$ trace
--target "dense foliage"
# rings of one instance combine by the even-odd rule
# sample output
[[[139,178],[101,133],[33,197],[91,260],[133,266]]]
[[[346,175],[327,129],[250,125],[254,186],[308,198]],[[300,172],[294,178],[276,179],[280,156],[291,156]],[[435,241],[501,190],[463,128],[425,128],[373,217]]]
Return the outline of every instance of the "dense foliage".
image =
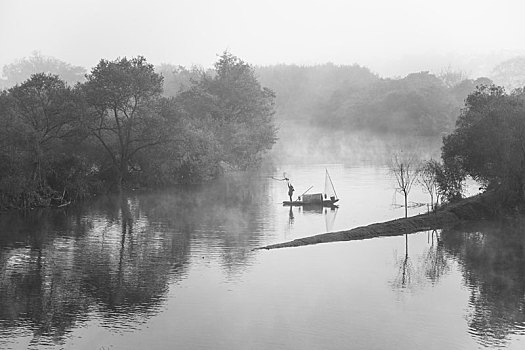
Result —
[[[162,77],[154,72],[153,65],[147,64],[143,56],[129,60],[125,58],[114,62],[103,60],[97,65],[87,77],[87,81],[81,88],[87,111],[80,116],[80,122],[87,131],[102,145],[116,178],[117,186],[121,186],[126,179],[130,168],[134,167],[134,157],[140,150],[162,143],[168,136],[163,132],[167,129],[164,125],[166,120],[157,113],[157,107],[162,89]]]
[[[224,53],[215,65],[215,72],[213,76],[203,73],[201,79],[188,90],[181,93],[178,98],[183,109],[186,113],[197,116],[204,129],[213,130],[213,134],[209,136],[211,144],[216,148],[218,152],[225,155],[222,160],[240,169],[247,169],[257,164],[260,160],[261,155],[271,147],[276,140],[275,136],[276,130],[272,122],[274,112],[273,107],[274,93],[266,88],[262,88],[255,76],[253,68],[238,58],[228,53]]]
[[[34,74],[24,82],[0,93],[0,207],[31,207],[39,205],[57,205],[112,188],[120,189],[124,186],[154,186],[185,182],[198,182],[217,176],[225,169],[246,169],[258,166],[263,155],[276,141],[276,130],[273,120],[274,93],[260,85],[251,66],[226,51],[219,59],[212,74],[202,72],[193,76],[187,89],[172,97],[163,97],[163,77],[142,57],[117,59],[113,61],[103,60],[87,74],[84,82],[71,87],[56,75],[42,73]]]
[[[449,197],[457,197],[461,189],[460,182],[468,175],[482,184],[485,188],[494,190],[502,196],[503,205],[512,205],[523,201],[524,197],[525,173],[525,93],[523,89],[517,89],[508,95],[501,86],[479,86],[466,100],[465,107],[458,118],[454,132],[443,139],[442,156],[445,170],[449,175]]]

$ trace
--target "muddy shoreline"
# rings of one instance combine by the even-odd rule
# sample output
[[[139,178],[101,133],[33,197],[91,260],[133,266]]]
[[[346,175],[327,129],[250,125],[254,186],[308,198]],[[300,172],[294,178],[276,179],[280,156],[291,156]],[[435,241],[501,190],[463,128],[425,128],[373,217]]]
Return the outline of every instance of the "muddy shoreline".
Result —
[[[325,233],[281,243],[264,246],[255,249],[273,249],[291,247],[297,247],[307,245],[342,241],[359,240],[385,236],[395,236],[423,231],[443,228],[453,226],[461,222],[466,221],[478,220],[490,218],[494,216],[494,200],[493,196],[486,194],[479,195],[467,198],[457,203],[447,205],[434,212],[415,216],[362,226],[348,230]]]

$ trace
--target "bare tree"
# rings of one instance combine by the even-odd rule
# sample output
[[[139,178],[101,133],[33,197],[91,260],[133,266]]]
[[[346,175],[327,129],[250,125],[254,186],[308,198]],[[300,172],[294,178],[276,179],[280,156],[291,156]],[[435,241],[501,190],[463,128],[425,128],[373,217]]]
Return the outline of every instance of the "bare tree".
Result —
[[[394,175],[397,184],[396,191],[400,192],[404,197],[405,217],[408,216],[407,210],[408,206],[408,196],[414,183],[418,177],[419,169],[418,165],[419,163],[418,159],[415,155],[402,152],[396,152],[392,154],[389,166],[390,173]]]
[[[438,178],[437,178],[441,165],[439,162],[433,159],[430,159],[422,164],[419,172],[419,176],[418,180],[419,184],[423,187],[424,191],[430,195],[430,199],[431,209],[435,210],[438,204],[439,200],[439,190]]]
[[[468,74],[465,72],[461,70],[454,70],[451,65],[449,65],[445,68],[443,68],[438,76],[443,82],[447,87],[451,88],[457,85],[468,78]]]

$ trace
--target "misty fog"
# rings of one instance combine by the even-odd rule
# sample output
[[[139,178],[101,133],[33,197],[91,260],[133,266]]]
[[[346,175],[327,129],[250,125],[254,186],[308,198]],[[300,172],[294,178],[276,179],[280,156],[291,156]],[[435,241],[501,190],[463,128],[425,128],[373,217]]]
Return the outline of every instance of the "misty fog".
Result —
[[[363,1],[237,0],[112,0],[0,0],[0,348],[14,349],[334,349],[522,349],[525,333],[525,189],[525,20],[524,0]]]
[[[278,141],[270,154],[277,163],[295,162],[373,162],[383,164],[392,149],[418,148],[424,158],[439,158],[441,138],[452,131],[466,97],[477,85],[494,83],[505,86],[510,90],[525,83],[525,55],[499,62],[484,61],[486,65],[492,64],[487,77],[472,76],[468,71],[456,69],[452,66],[443,66],[439,72],[415,71],[403,77],[385,78],[358,64],[348,65],[323,64],[311,66],[285,65],[255,66],[255,72],[262,85],[271,89],[276,96],[274,120],[278,129]],[[39,52],[34,52],[28,57],[23,57],[4,66],[2,86],[6,89],[27,79],[32,74],[40,72],[56,74],[71,85],[84,80],[84,75],[90,68],[75,66],[58,58],[46,56]],[[175,96],[191,86],[191,81],[207,70],[200,67],[188,67],[164,62],[155,68],[164,78],[164,96]]]

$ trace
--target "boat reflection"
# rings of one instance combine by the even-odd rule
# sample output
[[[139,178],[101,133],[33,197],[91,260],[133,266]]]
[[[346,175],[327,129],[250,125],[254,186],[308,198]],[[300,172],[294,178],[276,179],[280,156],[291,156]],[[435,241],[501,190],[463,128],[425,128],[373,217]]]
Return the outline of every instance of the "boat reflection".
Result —
[[[289,228],[291,229],[295,222],[301,220],[301,216],[309,216],[309,218],[304,221],[312,222],[311,216],[319,216],[320,221],[324,221],[325,232],[329,232],[333,230],[334,224],[336,219],[338,208],[337,206],[332,206],[328,207],[321,205],[309,205],[307,206],[297,206],[299,207],[288,206],[289,208],[288,220]]]

